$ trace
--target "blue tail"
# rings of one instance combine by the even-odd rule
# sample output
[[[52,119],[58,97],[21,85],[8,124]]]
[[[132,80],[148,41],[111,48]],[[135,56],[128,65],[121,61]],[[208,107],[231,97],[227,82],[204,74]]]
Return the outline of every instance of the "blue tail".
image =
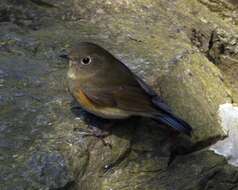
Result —
[[[188,123],[181,119],[176,116],[175,116],[171,114],[162,114],[164,115],[160,115],[156,118],[160,121],[164,124],[165,124],[173,128],[178,131],[183,133],[189,136],[191,136],[192,130],[191,126]]]

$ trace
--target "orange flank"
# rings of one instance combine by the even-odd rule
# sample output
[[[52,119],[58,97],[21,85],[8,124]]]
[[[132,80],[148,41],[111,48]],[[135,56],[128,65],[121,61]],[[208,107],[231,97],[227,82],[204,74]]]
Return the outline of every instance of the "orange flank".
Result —
[[[78,100],[82,107],[83,107],[89,110],[94,109],[95,107],[93,103],[85,94],[82,90],[78,89],[77,89],[76,93],[74,93],[75,98]]]

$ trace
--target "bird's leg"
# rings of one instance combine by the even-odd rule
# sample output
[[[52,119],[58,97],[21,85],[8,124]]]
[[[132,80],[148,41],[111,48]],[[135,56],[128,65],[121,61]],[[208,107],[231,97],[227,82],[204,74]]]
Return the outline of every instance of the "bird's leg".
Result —
[[[80,129],[80,130],[76,128],[75,129],[75,130],[79,130],[81,134],[85,137],[92,136],[97,138],[100,139],[105,146],[110,146],[111,148],[111,144],[108,143],[103,139],[110,135],[110,131],[109,131],[111,127],[113,124],[113,122],[109,122],[111,123],[108,123],[99,128],[100,127],[96,127],[92,125],[89,125],[89,128],[85,130]]]
[[[104,146],[109,146],[111,149],[111,144],[107,142],[106,142],[104,138],[105,138],[111,134],[109,132],[93,126],[94,127],[92,127],[88,130],[91,131],[91,134],[84,135],[87,136],[93,136],[99,139],[100,139]]]
[[[90,136],[94,136],[101,139],[106,138],[108,136],[109,136],[110,133],[109,132],[94,126],[89,126],[91,127],[87,130],[91,132],[87,135]]]

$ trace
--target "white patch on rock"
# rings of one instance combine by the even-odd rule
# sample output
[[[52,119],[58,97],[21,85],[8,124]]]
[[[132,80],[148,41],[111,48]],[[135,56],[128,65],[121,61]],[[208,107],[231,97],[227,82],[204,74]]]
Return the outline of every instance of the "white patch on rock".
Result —
[[[218,112],[219,119],[221,120],[221,125],[226,132],[228,133],[228,137],[223,140],[219,141],[215,144],[210,147],[211,150],[220,155],[222,155],[226,157],[229,163],[233,165],[238,166],[238,106],[228,103],[220,105]]]

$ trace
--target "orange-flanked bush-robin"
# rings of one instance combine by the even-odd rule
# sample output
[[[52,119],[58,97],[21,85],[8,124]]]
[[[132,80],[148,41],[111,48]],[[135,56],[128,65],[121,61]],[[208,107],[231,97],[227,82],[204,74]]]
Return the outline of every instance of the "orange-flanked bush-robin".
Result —
[[[140,116],[152,118],[171,127],[180,132],[190,135],[192,130],[191,126],[188,123],[174,115],[171,110],[146,83],[137,76],[131,72],[131,70],[107,51],[101,47],[95,44],[86,42],[81,42],[71,49],[68,57],[69,59],[69,68],[67,76],[69,83],[69,89],[71,93],[85,110],[97,116],[108,119],[124,119],[133,116]]]

